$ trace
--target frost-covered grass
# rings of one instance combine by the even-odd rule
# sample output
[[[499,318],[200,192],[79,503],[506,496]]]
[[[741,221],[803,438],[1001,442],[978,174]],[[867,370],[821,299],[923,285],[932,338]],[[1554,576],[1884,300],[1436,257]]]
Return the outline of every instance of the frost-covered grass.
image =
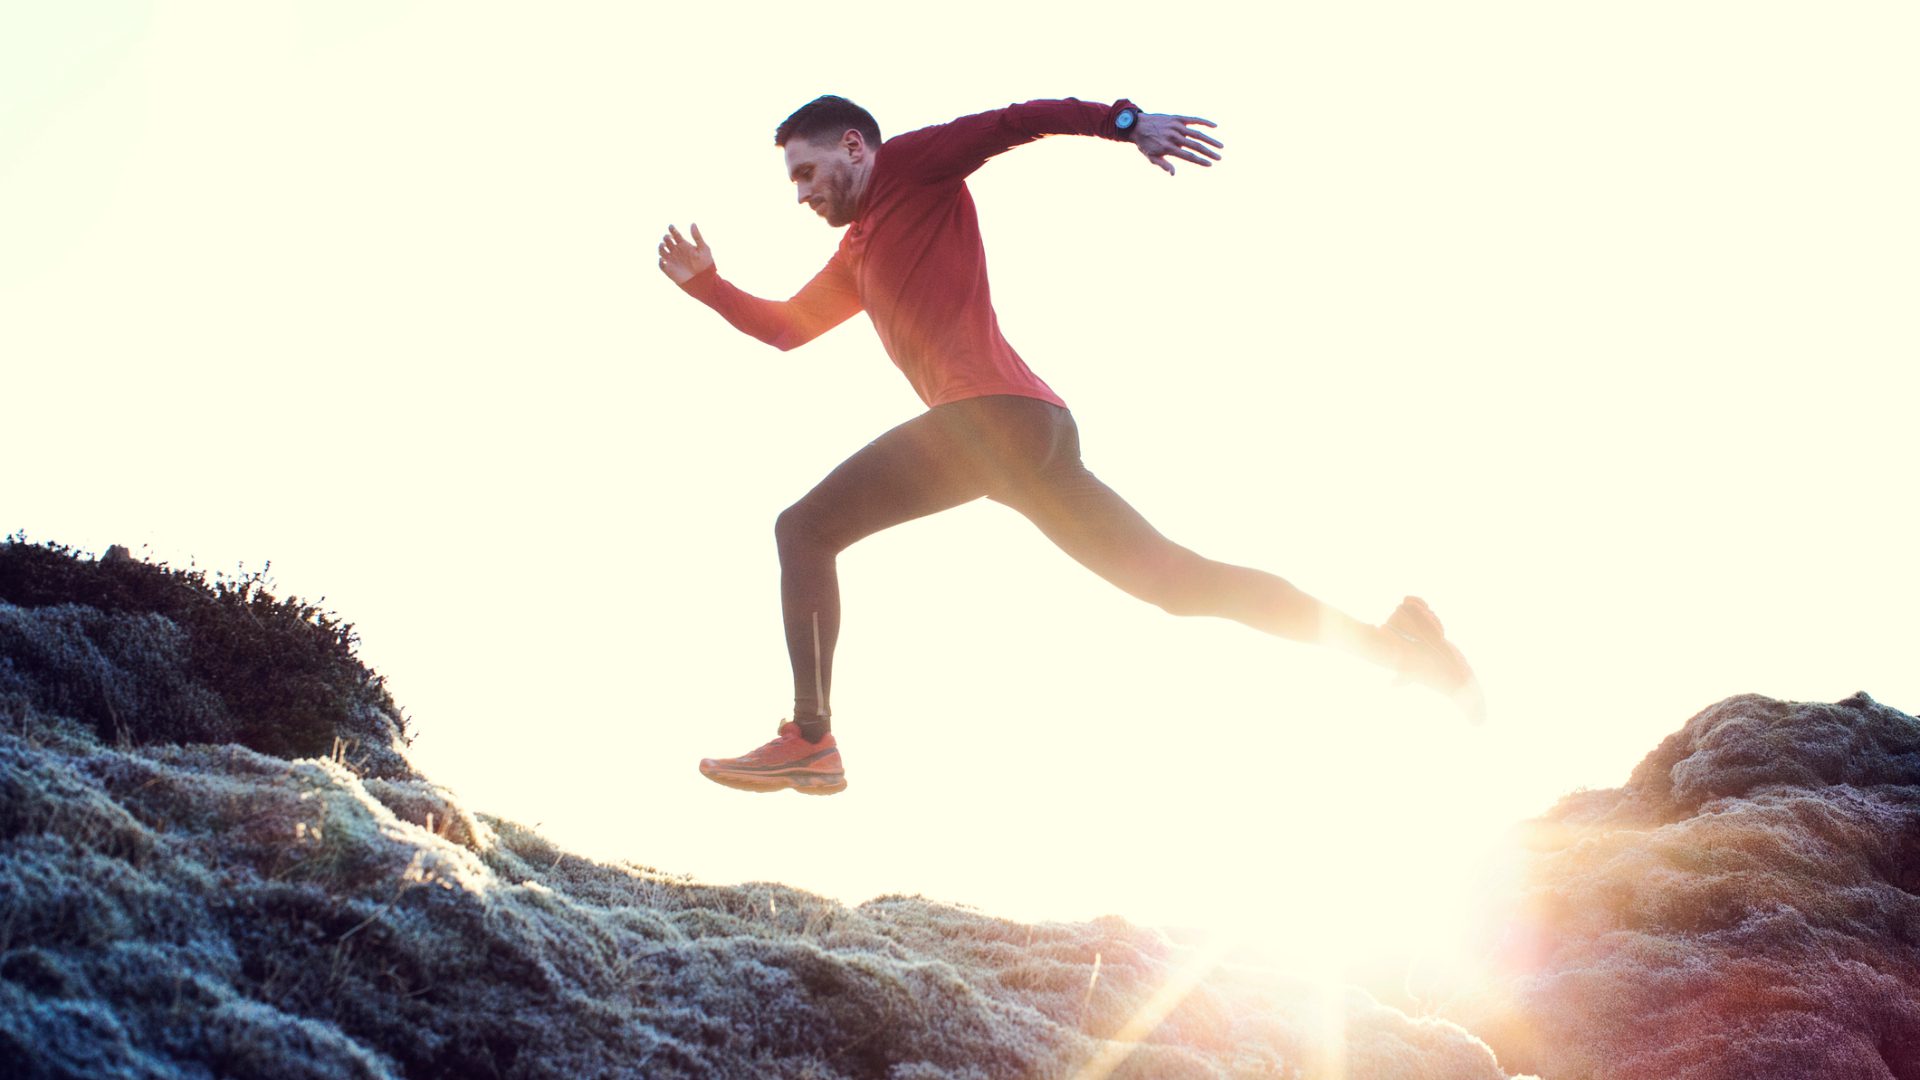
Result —
[[[1624,788],[1572,795],[1528,829],[1534,851],[1478,1001],[1460,1011],[1512,1067],[1591,1080],[1920,1080],[1920,720],[1861,695],[1833,704],[1782,702],[1750,695],[1727,699],[1695,716],[1642,762]]]
[[[1360,1080],[1501,1080],[1489,1046],[1449,1021],[1410,1018],[1355,991],[1331,993],[1111,918],[1080,924],[1021,924],[911,895],[851,907],[776,884],[714,887],[634,865],[599,864],[564,853],[529,829],[467,810],[406,763],[404,726],[379,679],[354,658],[352,629],[308,604],[273,599],[259,575],[227,580],[14,542],[0,546],[0,1075],[26,1077],[617,1077],[684,1078],[1321,1077]],[[1920,721],[1861,695],[1829,706],[1734,697],[1697,715],[1644,760],[1623,789],[1576,793],[1529,827],[1519,880],[1491,913],[1488,961],[1444,1007],[1518,1067],[1558,1080],[1920,1080]]]
[[[1268,974],[1213,967],[1158,1022],[1102,1056],[1162,986],[1179,982],[1193,953],[1122,920],[1027,926],[910,896],[885,897],[854,908],[775,884],[708,887],[636,866],[598,864],[567,855],[527,829],[467,812],[427,781],[364,779],[332,759],[283,760],[235,746],[108,747],[81,724],[14,707],[0,742],[0,1056],[21,1076],[1070,1077],[1097,1060],[1132,1078],[1323,1075],[1333,1050],[1311,989]],[[1337,1006],[1349,1027],[1343,1051],[1355,1077],[1501,1078],[1487,1050],[1451,1024],[1416,1022],[1354,994]]]
[[[407,765],[398,715],[377,679],[353,658],[351,630],[306,604],[274,600],[257,578],[237,583],[15,543],[0,547],[0,1072],[10,1077],[889,1077],[893,1078],[1327,1076],[1452,1080],[1503,1078],[1486,1047],[1448,1022],[1412,1019],[1354,992],[1335,997],[1273,973],[1235,966],[1113,917],[1084,924],[1022,924],[912,896],[890,896],[852,907],[775,884],[713,887],[639,866],[599,864],[564,853],[529,829],[469,811]]]

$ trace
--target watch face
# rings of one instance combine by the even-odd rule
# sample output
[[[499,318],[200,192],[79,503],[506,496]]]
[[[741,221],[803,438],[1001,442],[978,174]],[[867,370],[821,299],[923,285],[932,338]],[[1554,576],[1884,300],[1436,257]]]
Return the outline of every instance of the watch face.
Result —
[[[1132,110],[1123,110],[1116,118],[1116,127],[1121,131],[1129,130],[1134,124],[1138,114]]]

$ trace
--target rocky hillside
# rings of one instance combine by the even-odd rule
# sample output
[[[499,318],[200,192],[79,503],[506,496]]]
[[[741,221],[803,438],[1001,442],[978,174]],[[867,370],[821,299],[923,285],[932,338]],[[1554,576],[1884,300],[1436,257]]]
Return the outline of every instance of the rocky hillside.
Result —
[[[1029,926],[907,895],[849,906],[774,884],[713,888],[645,868],[577,859],[517,825],[469,812],[407,766],[401,722],[378,680],[352,657],[352,630],[309,605],[274,600],[259,577],[233,581],[15,542],[0,548],[0,1060],[14,1077],[878,1077],[901,1078],[1306,1076],[1504,1078],[1487,1047],[1446,1020],[1409,1018],[1356,992],[1335,999],[1272,973],[1230,966],[1121,920]]]
[[[405,723],[378,678],[355,659],[353,629],[312,605],[275,599],[262,575],[226,579],[17,541],[0,544],[0,1073],[10,1077],[957,1077],[1349,1077],[1361,1080],[1499,1080],[1519,1071],[1559,1080],[1920,1080],[1920,721],[1861,695],[1829,706],[1736,696],[1695,716],[1644,760],[1621,789],[1576,793],[1521,831],[1517,878],[1486,916],[1485,962],[1435,1016],[1412,1018],[1356,991],[1331,994],[1112,918],[1083,924],[1023,924],[906,895],[850,907],[773,883],[718,888],[635,865],[604,865],[566,854],[527,829],[464,808],[407,763]]]
[[[1574,794],[1525,829],[1524,885],[1496,917],[1489,964],[1473,1001],[1452,1011],[1496,1048],[1504,1064],[1557,1079],[1632,1080],[1775,1078],[1782,1080],[1920,1080],[1920,720],[1860,695],[1832,704],[1786,703],[1756,696],[1732,697],[1695,716],[1642,761],[1623,788]]]

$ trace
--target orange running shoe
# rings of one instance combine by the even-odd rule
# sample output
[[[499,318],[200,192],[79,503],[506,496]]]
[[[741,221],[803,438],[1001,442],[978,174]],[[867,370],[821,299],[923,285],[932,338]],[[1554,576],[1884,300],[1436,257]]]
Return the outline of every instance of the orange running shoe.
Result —
[[[833,735],[829,733],[818,743],[808,742],[802,735],[798,724],[789,721],[782,724],[775,739],[740,757],[719,759],[705,758],[700,763],[700,772],[709,779],[722,785],[746,791],[767,792],[790,788],[809,795],[830,795],[844,790],[847,786],[841,758]]]
[[[1399,681],[1420,683],[1438,691],[1455,702],[1474,724],[1485,721],[1484,697],[1477,679],[1460,650],[1446,639],[1442,625],[1430,608],[1419,597],[1406,597],[1384,626],[1406,643],[1397,664]]]

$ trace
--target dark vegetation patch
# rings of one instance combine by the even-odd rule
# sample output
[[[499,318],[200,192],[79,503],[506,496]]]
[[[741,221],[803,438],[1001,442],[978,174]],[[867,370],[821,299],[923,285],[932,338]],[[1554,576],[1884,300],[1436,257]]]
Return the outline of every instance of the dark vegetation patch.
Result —
[[[412,776],[404,758],[405,722],[380,677],[359,663],[353,626],[315,605],[272,595],[266,569],[227,576],[146,563],[121,554],[96,560],[57,544],[31,544],[18,535],[0,543],[0,709],[8,698],[88,723],[103,740],[125,744],[232,742],[284,759],[346,753],[368,775]]]

